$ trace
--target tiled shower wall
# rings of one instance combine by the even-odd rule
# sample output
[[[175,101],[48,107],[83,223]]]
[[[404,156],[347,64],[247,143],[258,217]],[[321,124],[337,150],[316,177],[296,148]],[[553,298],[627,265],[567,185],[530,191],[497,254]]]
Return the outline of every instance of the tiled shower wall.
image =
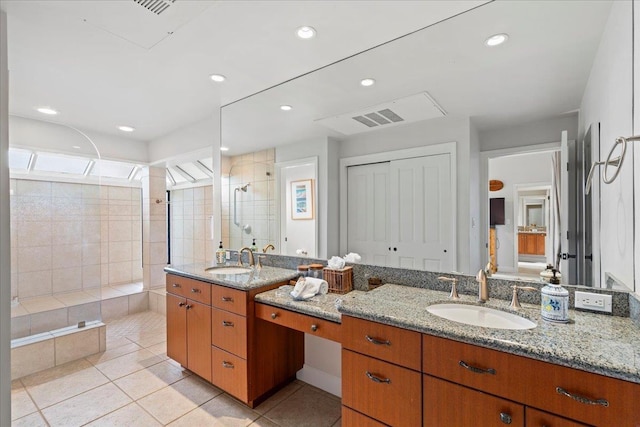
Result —
[[[81,290],[114,284],[142,281],[142,260],[141,195],[140,188],[11,179],[11,242],[12,264],[12,296],[22,299]]]
[[[170,208],[171,215],[170,219],[171,227],[171,262],[174,266],[199,262],[212,263],[217,244],[211,240],[211,217],[213,213],[212,193],[213,189],[211,185],[207,186],[186,189],[172,190]]]
[[[230,170],[222,176],[222,234],[225,247],[236,250],[244,246],[250,246],[255,236],[257,245],[260,250],[266,245],[270,243],[277,245],[276,237],[275,192],[275,178],[274,171],[275,149],[269,149],[230,158]],[[240,226],[234,225],[234,189],[250,183],[247,192],[237,191],[237,218]],[[242,228],[248,224],[251,228],[251,233],[246,233]]]

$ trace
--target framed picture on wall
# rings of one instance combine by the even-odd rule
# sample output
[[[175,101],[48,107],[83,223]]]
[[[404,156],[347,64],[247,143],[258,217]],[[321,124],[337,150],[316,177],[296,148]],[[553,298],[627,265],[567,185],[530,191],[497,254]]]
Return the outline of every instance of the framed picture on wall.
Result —
[[[293,220],[304,220],[313,219],[314,215],[313,194],[313,179],[308,179],[306,180],[291,181],[291,216]]]

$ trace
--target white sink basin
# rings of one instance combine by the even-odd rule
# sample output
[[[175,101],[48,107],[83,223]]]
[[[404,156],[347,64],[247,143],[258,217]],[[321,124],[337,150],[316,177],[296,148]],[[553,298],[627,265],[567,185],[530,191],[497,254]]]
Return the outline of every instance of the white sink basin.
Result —
[[[482,306],[459,304],[443,303],[429,306],[427,311],[437,316],[453,321],[465,324],[490,328],[501,329],[509,329],[516,330],[531,329],[537,326],[534,322],[518,315]]]
[[[223,275],[244,274],[249,273],[253,270],[250,268],[237,266],[220,266],[218,267],[210,267],[204,270],[210,274]]]

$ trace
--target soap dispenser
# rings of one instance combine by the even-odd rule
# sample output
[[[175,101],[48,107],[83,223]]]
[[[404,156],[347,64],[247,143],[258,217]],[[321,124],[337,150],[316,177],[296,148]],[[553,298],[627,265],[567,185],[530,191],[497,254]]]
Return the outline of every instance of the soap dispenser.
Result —
[[[569,294],[567,290],[560,285],[560,280],[557,276],[558,271],[554,268],[548,285],[544,286],[541,291],[541,315],[543,319],[550,321],[564,323],[569,321],[568,311],[569,299]]]
[[[252,242],[250,249],[253,252],[257,252],[258,249],[256,243],[256,239],[254,238],[253,237]]]
[[[219,247],[216,251],[216,260],[217,264],[224,264],[226,260],[226,252],[224,248],[223,249],[223,244],[220,240]]]

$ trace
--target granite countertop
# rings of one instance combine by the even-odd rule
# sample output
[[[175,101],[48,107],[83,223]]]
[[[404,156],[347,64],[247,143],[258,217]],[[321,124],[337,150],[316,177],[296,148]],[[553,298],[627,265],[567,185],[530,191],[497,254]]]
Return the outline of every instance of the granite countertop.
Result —
[[[525,304],[519,314],[537,323],[537,327],[527,330],[501,330],[462,324],[444,319],[427,312],[426,308],[433,303],[450,302],[448,294],[443,292],[405,286],[387,284],[372,291],[341,299],[338,309],[340,313],[420,332],[461,341],[569,367],[633,382],[640,383],[640,329],[628,318],[570,310],[570,324],[560,324],[544,321],[540,315],[540,306]],[[489,307],[509,311],[509,301],[493,299],[484,304]],[[462,294],[460,303],[475,303],[475,298]]]
[[[185,265],[169,266],[164,269],[165,272],[210,283],[224,286],[241,290],[250,290],[277,283],[291,280],[297,277],[297,271],[274,267],[264,266],[260,269],[252,268],[251,272],[240,274],[226,274],[228,275],[214,274],[204,270],[212,265],[201,263],[196,263]],[[229,266],[235,266],[235,264],[229,264]]]
[[[289,295],[294,286],[286,285],[279,288],[257,294],[254,299],[257,302],[263,303],[285,309],[339,323],[341,323],[341,315],[337,308],[337,303],[367,293],[363,291],[352,291],[346,294],[329,293],[325,295],[317,295],[305,301],[296,301]]]

